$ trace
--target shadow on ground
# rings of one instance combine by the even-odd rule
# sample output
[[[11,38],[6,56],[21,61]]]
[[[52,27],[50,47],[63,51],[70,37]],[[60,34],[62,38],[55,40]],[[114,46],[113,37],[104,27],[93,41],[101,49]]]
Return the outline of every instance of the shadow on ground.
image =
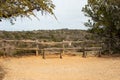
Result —
[[[2,67],[1,65],[0,67],[0,80],[3,80],[5,75],[5,72],[3,68]]]

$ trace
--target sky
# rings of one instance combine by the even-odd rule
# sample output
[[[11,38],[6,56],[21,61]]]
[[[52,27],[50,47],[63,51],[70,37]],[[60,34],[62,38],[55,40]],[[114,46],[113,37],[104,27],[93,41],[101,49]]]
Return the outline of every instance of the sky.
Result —
[[[85,14],[81,11],[85,4],[87,4],[87,0],[53,0],[53,2],[55,5],[56,6],[54,12],[57,18],[57,20],[51,15],[46,15],[42,16],[40,12],[35,13],[36,15],[39,19],[39,20],[36,18],[32,16],[31,15],[31,19],[27,18],[19,18],[19,16],[15,22],[14,23],[16,24],[12,25],[11,24],[9,20],[5,20],[1,22],[0,23],[0,30],[11,31],[20,31],[41,30],[46,30],[61,29],[67,28],[70,29],[80,29],[85,30],[88,28],[84,26],[84,22],[88,22],[87,21],[88,18],[83,15]]]

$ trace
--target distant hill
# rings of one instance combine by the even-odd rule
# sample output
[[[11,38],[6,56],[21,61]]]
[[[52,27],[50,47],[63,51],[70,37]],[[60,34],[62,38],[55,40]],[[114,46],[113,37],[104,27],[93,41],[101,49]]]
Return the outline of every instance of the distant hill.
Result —
[[[32,39],[33,40],[38,39],[42,41],[55,41],[70,40],[68,41],[73,40],[73,41],[80,40],[86,40],[91,39],[92,34],[87,32],[88,31],[83,30],[79,30],[75,29],[77,30],[65,29],[60,29],[56,30],[40,30],[26,31],[0,31],[0,39],[11,39],[15,40],[18,39],[16,40],[27,39]]]

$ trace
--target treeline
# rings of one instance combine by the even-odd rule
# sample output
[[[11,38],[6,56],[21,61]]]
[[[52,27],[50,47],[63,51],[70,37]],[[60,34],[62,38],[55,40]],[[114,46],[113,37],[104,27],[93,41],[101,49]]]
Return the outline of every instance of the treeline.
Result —
[[[88,31],[82,30],[74,30],[64,29],[61,29],[57,30],[40,30],[26,31],[0,31],[0,39],[8,39],[17,40],[28,39],[35,40],[37,39],[43,41],[61,41],[66,40],[70,41],[73,40],[71,41],[85,40],[92,39],[92,34],[87,32]]]

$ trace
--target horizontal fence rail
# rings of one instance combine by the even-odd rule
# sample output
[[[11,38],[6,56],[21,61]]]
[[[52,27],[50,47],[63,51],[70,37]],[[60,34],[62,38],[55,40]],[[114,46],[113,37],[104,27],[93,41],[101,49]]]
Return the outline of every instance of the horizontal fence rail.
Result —
[[[86,51],[97,51],[100,53],[97,55],[101,56],[101,52],[103,43],[100,41],[98,42],[90,40],[82,41],[70,41],[54,42],[44,42],[37,40],[0,40],[0,51],[4,53],[4,55],[9,54],[9,53],[14,51],[15,50],[28,50],[26,51],[30,50],[34,50],[36,52],[36,56],[38,56],[40,50],[42,54],[44,59],[45,59],[45,51],[51,51],[55,50],[60,52],[60,58],[62,58],[62,53],[63,55],[65,51],[68,50],[78,50],[82,52],[83,52],[83,57],[86,57],[87,53],[86,55]]]

